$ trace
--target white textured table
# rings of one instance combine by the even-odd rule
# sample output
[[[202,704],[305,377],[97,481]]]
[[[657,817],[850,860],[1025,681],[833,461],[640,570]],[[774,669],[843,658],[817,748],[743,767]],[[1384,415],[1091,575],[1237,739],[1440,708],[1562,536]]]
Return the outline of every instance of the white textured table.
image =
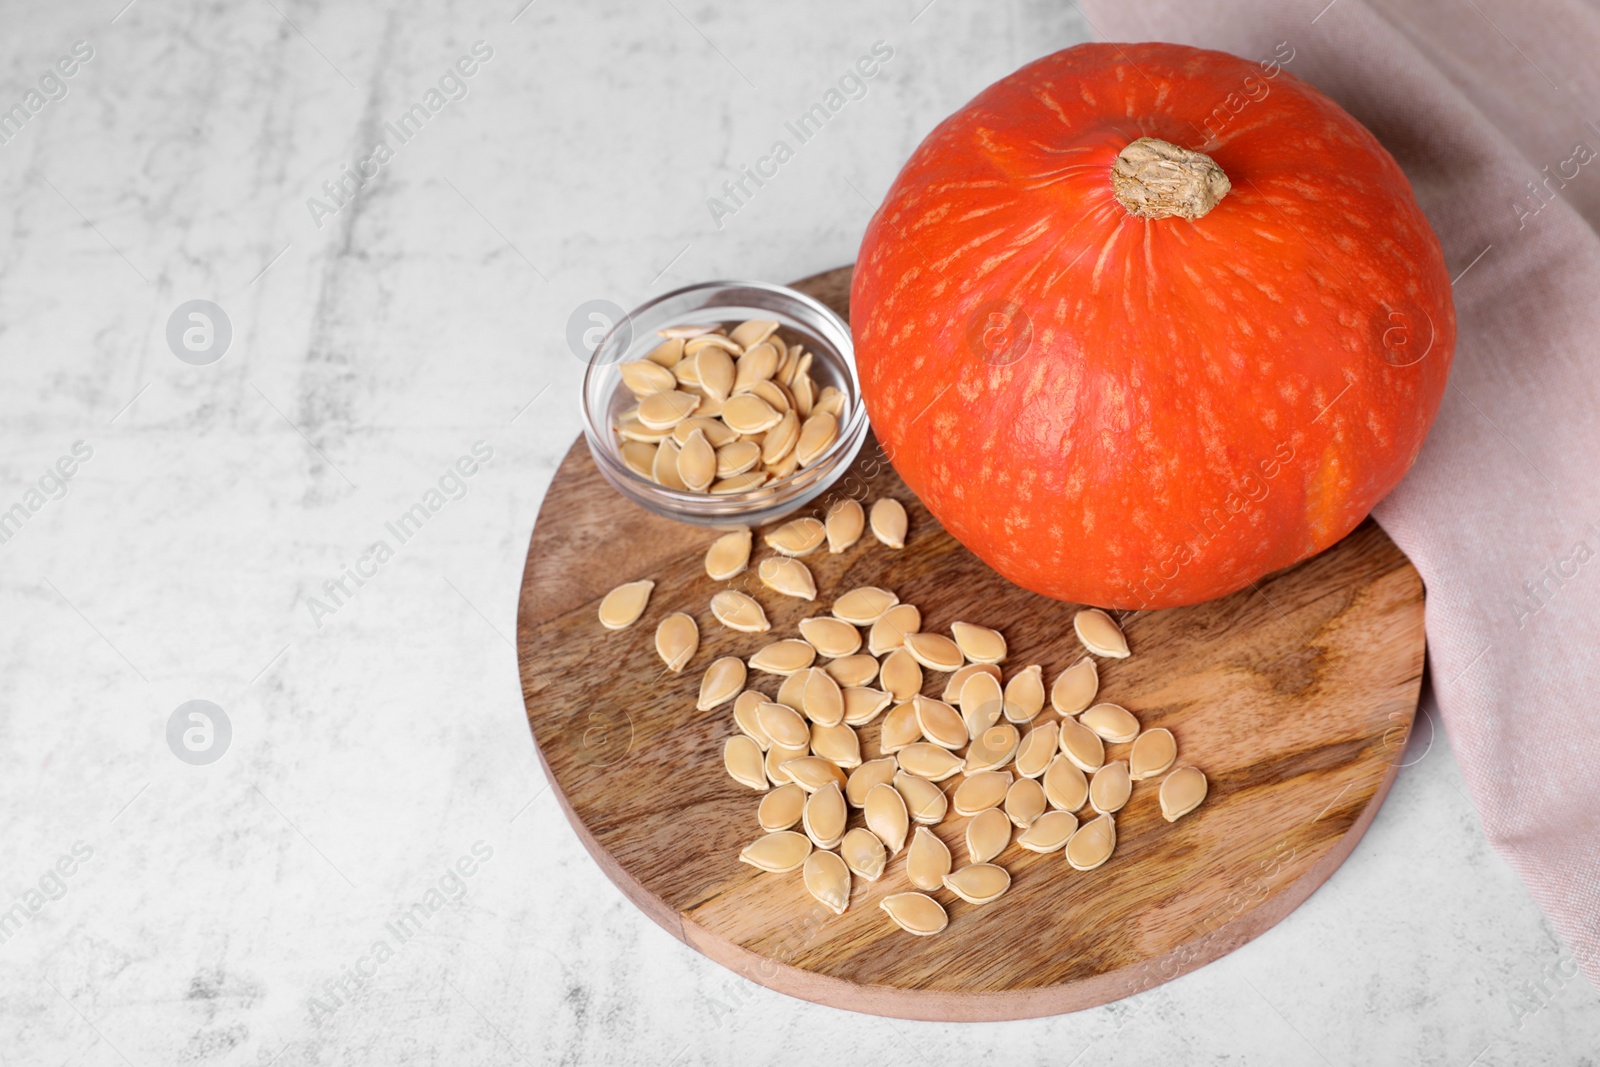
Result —
[[[550,473],[576,433],[580,361],[568,351],[569,322],[588,300],[628,305],[682,283],[723,275],[785,280],[850,261],[873,202],[922,135],[984,85],[1036,55],[1090,36],[1071,8],[1035,2],[760,5],[425,4],[379,11],[275,0],[206,7],[114,0],[98,5],[14,5],[4,20],[0,113],[0,440],[0,568],[0,798],[5,840],[0,910],[0,1063],[26,1065],[688,1063],[962,1063],[1002,1050],[1008,1062],[1527,1065],[1595,1062],[1600,1008],[1506,865],[1486,849],[1445,741],[1422,725],[1396,787],[1365,841],[1332,880],[1282,925],[1219,963],[1126,1002],[1064,1018],[988,1026],[910,1024],[828,1010],[772,994],[700,958],[637,913],[591,864],[544,788],[523,713],[510,639],[523,551]],[[892,56],[803,144],[788,128],[881,40]],[[232,328],[226,352],[184,308],[169,347],[168,320],[189,300],[213,301]],[[191,699],[222,708],[232,738],[187,717]],[[771,176],[732,197],[722,187],[758,165]]]

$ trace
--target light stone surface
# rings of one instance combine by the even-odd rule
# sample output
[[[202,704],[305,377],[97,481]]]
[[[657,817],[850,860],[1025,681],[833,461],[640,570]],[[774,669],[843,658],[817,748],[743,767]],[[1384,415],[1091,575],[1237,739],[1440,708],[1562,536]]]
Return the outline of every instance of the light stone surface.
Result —
[[[0,151],[0,510],[16,504],[77,441],[93,456],[0,547],[0,812],[5,814],[0,910],[0,1063],[78,1065],[973,1063],[1566,1065],[1597,1062],[1600,1006],[1505,863],[1487,849],[1446,742],[1423,726],[1388,802],[1352,859],[1288,921],[1221,961],[1128,1001],[1065,1017],[990,1026],[887,1021],[802,1003],[753,985],[678,944],[628,903],[584,853],[547,790],[525,725],[512,646],[517,590],[530,529],[553,470],[577,432],[581,363],[567,347],[573,310],[596,298],[627,306],[681,284],[720,276],[788,280],[850,261],[871,209],[919,138],[991,80],[1092,32],[1069,4],[956,0],[792,5],[683,3],[334,5],[290,0],[210,5],[13,4],[0,35],[0,106],[9,107],[80,39],[94,54]],[[480,39],[494,52],[346,207],[315,223],[307,204]],[[167,319],[192,298],[218,303],[233,326],[229,351],[205,367],[179,361],[167,347]],[[194,698],[215,702],[233,727],[228,751],[208,766],[181,762],[166,741],[169,715]],[[806,144],[785,129],[878,41],[894,58]],[[387,529],[478,443],[493,454],[404,543]],[[716,218],[706,202],[783,138],[794,154],[738,209]],[[393,551],[347,602],[316,618],[310,601],[381,538]],[[48,873],[76,847],[83,860],[60,881]],[[420,902],[404,937],[389,926]]]

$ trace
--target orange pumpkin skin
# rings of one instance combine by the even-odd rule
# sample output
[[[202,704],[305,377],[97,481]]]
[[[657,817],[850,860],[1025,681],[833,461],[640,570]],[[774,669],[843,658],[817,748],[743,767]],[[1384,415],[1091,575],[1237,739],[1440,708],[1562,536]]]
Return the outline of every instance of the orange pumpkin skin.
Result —
[[[851,319],[862,389],[874,431],[901,477],[952,534],[1013,583],[1057,599],[1117,608],[1160,608],[1218,598],[1327,547],[1354,528],[1411,467],[1441,401],[1455,342],[1455,316],[1441,250],[1398,165],[1363,126],[1321,93],[1277,67],[1172,44],[1087,44],[1044,57],[990,87],[933,131],[908,161],[866,230],[852,285]],[[1124,146],[1145,135],[1209,154],[1233,188],[1202,217],[1137,218],[1114,196],[1110,170]]]

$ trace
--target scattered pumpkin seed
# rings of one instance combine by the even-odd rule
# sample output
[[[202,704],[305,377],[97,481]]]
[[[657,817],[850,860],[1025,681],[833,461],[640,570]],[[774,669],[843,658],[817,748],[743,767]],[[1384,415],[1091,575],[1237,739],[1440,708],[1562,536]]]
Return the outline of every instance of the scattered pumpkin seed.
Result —
[[[1022,739],[1015,760],[1015,770],[1021,777],[1036,778],[1045,773],[1051,760],[1056,756],[1060,729],[1056,722],[1050,721],[1033,727]]]
[[[964,769],[964,760],[945,748],[923,741],[918,741],[908,745],[896,752],[895,756],[902,769],[936,783],[945,780]]]
[[[915,830],[907,853],[906,870],[909,881],[917,888],[930,891],[942,887],[946,875],[951,871],[951,855],[947,846],[928,827],[918,825]]]
[[[1009,873],[1001,866],[986,863],[970,865],[947,875],[942,881],[942,885],[970,904],[981,905],[995,901],[1008,890],[1011,881]]]
[[[697,703],[698,711],[708,711],[734,698],[743,689],[747,674],[745,664],[735,656],[718,658],[709,666],[703,676]]]
[[[831,610],[835,617],[857,626],[871,626],[900,601],[894,593],[877,587],[864,586],[852,589],[835,600]]]
[[[862,653],[837,658],[824,665],[823,670],[841,686],[850,687],[860,687],[868,685],[876,679],[879,673],[880,665],[872,656]]]
[[[785,523],[765,536],[766,543],[777,552],[787,556],[796,557],[808,555],[822,543],[825,537],[825,529],[822,523],[815,518],[803,517]]]
[[[773,743],[790,748],[809,748],[811,737],[810,729],[805,720],[796,710],[779,703],[763,703],[758,706],[756,714],[759,725]]]
[[[788,707],[804,714],[804,687],[809,678],[809,674],[806,670],[785,677],[778,690],[774,702]]]
[[[923,682],[922,668],[905,648],[892,650],[882,663],[879,672],[879,683],[896,701],[908,701],[921,690]]]
[[[764,831],[771,832],[787,830],[800,823],[807,795],[798,785],[788,783],[770,791],[762,799],[758,808],[758,821]]]
[[[753,789],[765,791],[768,786],[764,770],[764,754],[754,740],[742,733],[727,738],[724,748],[724,765],[729,774],[737,781]]]
[[[864,806],[867,794],[874,785],[891,783],[898,771],[895,761],[890,756],[864,762],[850,771],[846,781],[845,794],[847,802],[853,807],[860,808]]]
[[[906,635],[904,643],[905,650],[923,667],[940,672],[953,672],[963,665],[964,659],[959,648],[953,640],[936,633],[918,632]]]
[[[1205,775],[1197,768],[1185,765],[1174,770],[1163,779],[1159,791],[1159,800],[1164,820],[1173,822],[1197,808],[1205,800],[1208,790],[1208,783]]]
[[[803,706],[800,710],[815,723],[829,727],[839,727],[843,722],[844,708],[842,692],[837,682],[825,671],[813,668],[806,672],[806,680],[802,688],[801,702]]]
[[[806,746],[792,747],[773,742],[767,750],[765,760],[765,769],[769,780],[777,787],[794,781],[784,766],[791,761],[806,756],[809,752],[809,742]]]
[[[985,863],[999,855],[1011,841],[1012,822],[1002,810],[992,808],[978,813],[967,825],[965,833],[967,852],[971,863]]]
[[[1069,717],[1059,721],[1059,746],[1063,754],[1082,771],[1091,773],[1099,769],[1104,763],[1104,743],[1098,735],[1075,719]]]
[[[679,612],[668,616],[659,623],[655,633],[655,648],[669,671],[676,673],[681,672],[698,649],[699,637],[698,628],[694,618],[685,613]]]
[[[815,846],[822,849],[830,849],[838,845],[845,832],[848,811],[839,783],[831,782],[812,792],[807,798],[803,810],[803,826],[806,834]]]
[[[816,588],[813,576],[805,564],[797,559],[785,557],[774,557],[763,560],[758,567],[758,575],[763,584],[784,595],[810,601],[815,599]]]
[[[853,727],[860,727],[870,722],[893,701],[889,694],[881,690],[859,686],[850,686],[842,689],[842,694],[844,707],[843,722]]]
[[[713,595],[710,605],[713,615],[724,625],[733,630],[750,633],[765,632],[772,629],[764,611],[759,603],[746,594],[737,590],[727,589]]]
[[[811,727],[811,753],[827,760],[848,771],[859,766],[862,761],[858,734],[853,729],[842,724],[827,725],[813,723]]]
[[[862,636],[856,627],[830,616],[803,618],[798,624],[801,635],[824,657],[832,659],[854,654],[861,648]]]
[[[803,881],[808,891],[813,897],[836,915],[843,914],[848,906],[850,887],[850,872],[844,861],[835,853],[828,851],[814,851],[805,860],[803,866]]]
[[[935,784],[922,777],[900,770],[894,775],[892,783],[906,804],[908,814],[914,823],[933,825],[942,821],[948,811],[949,801],[943,791]]]
[[[851,872],[869,881],[877,881],[882,874],[887,862],[887,851],[881,841],[869,830],[864,827],[855,827],[848,831],[841,842],[839,852],[841,857]]]
[[[1095,772],[1089,784],[1089,801],[1094,810],[1102,814],[1113,814],[1121,810],[1131,795],[1132,780],[1129,774],[1129,763],[1123,759],[1107,763]]]
[[[1084,647],[1093,654],[1109,658],[1127,658],[1130,652],[1125,635],[1113,619],[1104,611],[1092,608],[1079,611],[1074,617],[1074,628]]]
[[[1077,718],[1079,722],[1106,742],[1123,743],[1133,741],[1140,733],[1140,724],[1133,714],[1119,705],[1111,703],[1101,703],[1090,707]]]
[[[893,755],[921,738],[921,729],[914,703],[908,700],[891,709],[881,725],[879,746],[884,755]]]
[[[751,656],[748,662],[750,669],[776,675],[787,676],[808,668],[814,662],[816,651],[808,642],[796,639],[784,639],[766,645]]]
[[[826,535],[831,554],[840,554],[858,542],[864,531],[865,517],[861,505],[853,498],[845,497],[836,501],[829,509],[825,523]]]
[[[987,674],[997,682],[1001,681],[1001,671],[997,665],[990,664],[972,663],[962,667],[951,675],[941,696],[947,703],[959,704],[962,690],[967,680],[977,673]]]
[[[958,621],[952,624],[952,636],[965,658],[973,663],[998,664],[1004,662],[1008,650],[1004,636],[997,631],[989,628]]]
[[[779,831],[767,834],[744,848],[739,855],[740,861],[770,873],[786,873],[800,868],[812,851],[812,843],[805,835],[791,831]]]
[[[759,725],[759,708],[762,703],[770,702],[764,694],[754,690],[745,690],[736,698],[734,706],[734,716],[736,725],[743,733],[752,738],[764,753],[771,747],[773,741]]]
[[[1077,715],[1091,705],[1098,690],[1098,671],[1094,660],[1087,655],[1061,673],[1053,684],[1050,696],[1052,706],[1063,716]]]
[[[1020,847],[1036,853],[1046,854],[1062,849],[1078,827],[1077,817],[1073,813],[1062,810],[1050,810],[1041,815],[1016,839]]]
[[[1110,814],[1102,814],[1084,824],[1070,836],[1065,847],[1065,853],[1068,864],[1074,869],[1082,871],[1093,870],[1106,862],[1114,851],[1116,840],[1115,822]]]
[[[974,740],[1000,720],[1004,705],[1001,686],[994,676],[984,672],[978,672],[970,675],[960,691],[959,702],[968,737]]]
[[[1009,771],[990,770],[967,775],[955,791],[949,802],[958,816],[972,816],[983,810],[996,807],[1003,803],[1014,778]]]
[[[879,838],[891,856],[897,854],[904,846],[909,827],[909,814],[900,793],[891,784],[878,784],[868,791],[863,807],[866,826]]]
[[[842,788],[846,780],[843,770],[833,763],[816,756],[805,755],[789,761],[781,768],[787,771],[791,780],[810,793],[822,788],[831,783],[835,783]]]
[[[896,604],[881,615],[871,626],[868,638],[868,651],[876,657],[903,647],[905,635],[920,630],[921,618],[919,609],[910,604]],[[947,693],[943,699],[950,700],[951,696]]]
[[[1031,722],[1043,710],[1045,694],[1042,678],[1042,666],[1030,665],[1010,679],[1004,690],[1004,715],[1010,721],[1016,723]]]
[[[971,774],[987,770],[997,769],[1012,761],[1018,749],[1019,735],[1016,727],[1008,723],[1001,723],[989,728],[968,746],[966,753],[966,773]]]
[[[1004,805],[1005,814],[1014,826],[1025,830],[1046,811],[1048,803],[1044,790],[1037,780],[1029,778],[1018,778],[1008,790]]]
[[[908,526],[908,518],[904,507],[895,499],[885,497],[874,502],[869,517],[869,525],[875,537],[881,542],[891,548],[900,549],[904,547]]]
[[[752,536],[750,529],[742,528],[720,535],[708,549],[705,559],[705,569],[709,577],[717,581],[728,580],[747,570],[751,550]]]
[[[655,582],[647,579],[623,584],[610,591],[600,602],[598,612],[599,620],[604,627],[611,630],[623,629],[631,625],[643,614]]]
[[[1082,807],[1089,794],[1090,784],[1083,770],[1066,757],[1057,754],[1051,761],[1041,781],[1047,800],[1051,807],[1067,811],[1077,811]]]
[[[969,741],[966,727],[961,715],[953,708],[943,702],[915,694],[912,701],[917,714],[922,735],[927,741],[947,749],[958,749],[964,747]]]
[[[909,933],[920,936],[934,935],[942,931],[948,923],[948,917],[943,907],[934,898],[918,892],[903,892],[885,897],[880,903],[880,908],[886,912],[894,923]]]
[[[1170,731],[1164,728],[1155,728],[1142,731],[1134,741],[1129,757],[1129,770],[1131,779],[1137,781],[1159,776],[1171,768],[1176,760],[1177,752],[1176,741]]]

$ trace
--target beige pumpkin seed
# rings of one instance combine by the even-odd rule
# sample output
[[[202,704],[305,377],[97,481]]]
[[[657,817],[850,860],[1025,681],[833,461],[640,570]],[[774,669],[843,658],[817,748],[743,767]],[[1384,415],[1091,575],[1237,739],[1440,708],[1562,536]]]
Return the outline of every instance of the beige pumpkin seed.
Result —
[[[732,395],[723,405],[721,417],[729,428],[740,434],[764,433],[779,423],[783,416],[755,392]],[[650,423],[641,416],[640,421],[648,427]]]
[[[661,392],[674,391],[677,386],[677,380],[671,370],[651,360],[643,359],[620,364],[619,369],[624,385],[638,397],[642,397]]]
[[[993,808],[980,812],[969,821],[965,833],[966,847],[970,863],[986,863],[999,855],[1011,841],[1012,823],[1003,810]]]
[[[765,791],[768,786],[764,770],[764,754],[756,742],[746,735],[739,734],[727,738],[724,748],[724,765],[730,776],[742,784],[756,790]]]
[[[807,678],[802,690],[802,712],[815,723],[826,726],[839,726],[844,729],[850,728],[841,726],[844,715],[843,694],[838,684],[826,671],[813,668],[808,671]]]
[[[824,524],[815,518],[803,517],[785,523],[765,536],[765,541],[774,550],[786,556],[795,557],[804,556],[815,550],[825,539]]]
[[[798,627],[802,635],[816,650],[819,654],[827,658],[838,658],[856,653],[862,645],[862,636],[856,627],[830,616],[805,618],[799,621]]]
[[[688,437],[697,429],[701,431],[713,448],[720,449],[738,439],[736,434],[717,418],[695,415],[681,422],[671,431],[672,438],[680,447],[687,442]]]
[[[1174,770],[1163,779],[1159,791],[1159,800],[1164,820],[1173,822],[1197,808],[1205,800],[1208,790],[1208,782],[1203,772],[1192,766],[1182,766]]]
[[[964,747],[969,741],[967,730],[961,715],[953,708],[943,702],[915,694],[913,700],[922,734],[927,741],[948,749],[958,749]]]
[[[923,667],[940,672],[952,672],[963,666],[964,660],[959,648],[953,640],[936,633],[919,632],[905,635],[904,649]]]
[[[695,356],[695,371],[700,386],[707,396],[725,402],[732,393],[736,375],[733,359],[728,351],[708,345],[699,349]]]
[[[662,441],[658,447],[653,461],[652,476],[657,483],[667,488],[680,491],[687,491],[688,487],[682,478],[678,464],[681,448],[672,439]]]
[[[654,586],[654,581],[646,579],[622,584],[610,591],[601,601],[598,607],[599,622],[607,629],[618,630],[632,625],[644,612]]]
[[[965,658],[974,663],[998,664],[1004,662],[1007,652],[1007,646],[1004,636],[996,630],[960,621],[951,624],[952,636]]]
[[[772,378],[778,366],[779,357],[775,348],[771,344],[759,343],[747,349],[737,362],[735,379],[733,390],[734,394],[747,392],[758,383]]]
[[[886,755],[895,754],[909,745],[921,739],[921,728],[917,717],[914,703],[909,700],[892,708],[886,716],[881,727],[879,745],[881,751]]]
[[[791,390],[794,396],[795,408],[802,417],[808,417],[812,415],[816,391],[815,381],[807,374],[796,374],[791,384]]]
[[[777,330],[779,325],[776,321],[753,319],[742,322],[729,331],[729,339],[746,351],[756,344],[763,342]]]
[[[791,831],[779,831],[765,835],[743,849],[739,856],[740,861],[770,873],[786,873],[800,868],[812,851],[812,843],[805,835]]]
[[[784,746],[775,742],[768,747],[765,758],[765,769],[768,779],[776,786],[792,783],[793,779],[784,767],[788,763],[808,755],[809,745],[797,747]]]
[[[1078,827],[1077,817],[1070,812],[1059,810],[1050,810],[1041,815],[1017,837],[1017,842],[1020,847],[1036,853],[1046,854],[1062,849]]]
[[[997,665],[989,664],[973,663],[964,666],[950,675],[941,699],[959,706],[961,702],[961,693],[967,681],[976,673],[987,674],[997,682],[1001,681],[1001,671]]]
[[[921,618],[919,609],[910,604],[896,604],[882,614],[871,626],[868,638],[868,651],[876,657],[903,647],[905,635],[920,630]],[[953,698],[948,691],[943,697],[947,702]]]
[[[908,812],[900,793],[891,784],[878,784],[868,791],[863,808],[866,825],[883,844],[891,856],[897,854],[904,846],[910,823]]]
[[[1131,795],[1132,782],[1127,761],[1117,760],[1106,764],[1096,771],[1089,784],[1089,802],[1095,811],[1104,814],[1113,814],[1121,810]]]
[[[842,689],[843,706],[843,722],[853,727],[859,727],[871,722],[880,713],[888,707],[892,700],[889,694],[881,690],[860,686],[850,686]]]
[[[616,432],[623,440],[647,444],[655,444],[671,438],[672,429],[657,430],[647,429],[637,418],[637,408],[618,417],[615,427]]]
[[[680,390],[653,393],[641,398],[636,417],[641,425],[647,430],[670,431],[679,423],[691,416],[700,403],[700,397]]]
[[[843,914],[848,906],[850,887],[850,872],[844,861],[835,853],[828,851],[813,851],[806,859],[802,867],[804,884],[811,896],[836,915]]]
[[[1016,727],[1008,723],[1001,723],[989,728],[968,746],[966,754],[966,772],[970,775],[978,772],[997,769],[1011,762],[1017,751],[1019,743],[1019,735]]]
[[[805,564],[799,560],[785,557],[773,557],[761,561],[758,567],[758,575],[763,584],[784,595],[809,601],[815,600],[816,588],[813,576]]]
[[[864,806],[867,794],[874,785],[891,783],[898,772],[897,766],[892,758],[886,757],[864,762],[850,771],[847,777],[845,792],[847,802],[853,807],[860,808]]]
[[[743,689],[747,674],[745,664],[735,656],[718,658],[708,668],[703,676],[697,703],[698,710],[707,711],[734,698]]]
[[[759,724],[759,708],[761,704],[771,702],[764,694],[754,690],[746,690],[737,697],[734,704],[734,716],[736,725],[743,733],[752,738],[764,753],[772,746],[772,739]]]
[[[681,341],[718,331],[721,327],[716,324],[678,324],[663,328],[657,331],[658,336]]]
[[[760,604],[748,595],[737,590],[724,590],[713,595],[710,605],[714,617],[726,627],[741,632],[753,633],[770,631],[771,627]]]
[[[869,881],[878,881],[886,866],[888,855],[883,843],[869,830],[864,827],[856,827],[849,830],[841,841],[839,854],[851,872]]]
[[[737,440],[716,449],[716,475],[719,480],[728,480],[740,475],[752,472],[754,468],[762,462],[761,447],[749,441]],[[761,483],[765,481],[765,475],[762,471]]]
[[[979,812],[1002,804],[1013,781],[1013,775],[1009,771],[990,770],[972,774],[968,774],[954,792],[950,802],[956,814],[960,816],[973,816]]]
[[[1084,771],[1064,756],[1057,755],[1051,761],[1041,781],[1047,801],[1054,808],[1074,812],[1082,808],[1088,796],[1090,785]]]
[[[1065,847],[1065,853],[1068,864],[1076,870],[1084,871],[1093,870],[1106,862],[1114,851],[1116,840],[1115,822],[1110,814],[1102,814],[1082,825],[1069,839]]]
[[[1004,808],[1005,813],[1012,824],[1021,829],[1026,829],[1046,811],[1048,803],[1044,789],[1036,780],[1029,778],[1019,778],[1012,784],[1007,793]]]
[[[832,607],[832,615],[855,626],[869,626],[875,623],[900,601],[893,592],[876,587],[864,586],[851,589],[836,599]]]
[[[847,399],[844,393],[835,387],[830,385],[822,388],[813,406],[813,412],[826,412],[843,422]]]
[[[882,543],[891,548],[899,549],[904,547],[908,528],[908,517],[904,507],[895,499],[886,497],[875,501],[869,514],[869,525],[875,537]]]
[[[863,653],[836,658],[822,668],[842,687],[860,687],[868,685],[876,679],[879,672],[879,663],[871,656]]]
[[[1101,703],[1090,707],[1077,718],[1079,722],[1106,742],[1123,743],[1133,741],[1140,733],[1140,725],[1136,717],[1126,709],[1114,703]]]
[[[709,577],[718,581],[728,580],[747,570],[751,550],[752,534],[748,528],[741,528],[719,536],[708,549],[705,559],[705,569]]]
[[[729,495],[743,493],[759,488],[768,480],[765,472],[753,470],[714,481],[707,491],[713,495]]]
[[[797,784],[789,783],[768,792],[762,799],[758,808],[758,821],[763,830],[770,832],[787,830],[800,823],[807,795]]]
[[[847,771],[857,768],[862,762],[859,737],[852,728],[841,723],[829,725],[813,723],[811,727],[811,754],[826,759]]]
[[[900,770],[894,775],[893,784],[906,804],[908,815],[915,824],[935,825],[943,820],[948,810],[949,800],[939,786],[919,776]]]
[[[806,834],[818,848],[830,849],[838,845],[845,832],[848,810],[839,784],[830,782],[808,795],[803,812],[803,826]]]
[[[685,358],[695,356],[708,349],[718,349],[733,357],[742,354],[742,347],[720,331],[720,330],[702,334],[686,340],[685,349]]]
[[[809,679],[809,671],[802,671],[790,676],[785,677],[778,690],[774,702],[789,707],[804,715],[804,690],[805,684]]]
[[[1031,722],[1042,711],[1045,700],[1045,692],[1042,677],[1042,666],[1030,665],[1010,679],[1004,689],[1005,717],[1013,723]]]
[[[760,400],[780,415],[793,410],[792,396],[784,386],[773,380],[755,382],[750,388],[748,395]]]
[[[1050,697],[1052,706],[1063,716],[1076,716],[1091,705],[1098,690],[1098,670],[1093,658],[1085,656],[1062,672],[1052,685]]]
[[[778,423],[765,433],[761,447],[762,463],[775,464],[786,457],[794,447],[799,437],[800,425],[799,417],[793,410],[784,413]]]
[[[697,624],[691,616],[681,612],[670,615],[662,620],[655,632],[655,649],[669,671],[676,673],[681,672],[690,661],[698,648],[699,636]]]
[[[840,554],[858,542],[864,530],[865,518],[861,505],[855,499],[846,497],[838,500],[829,509],[825,523],[826,534],[830,554]]]
[[[1109,658],[1127,658],[1130,652],[1125,636],[1114,620],[1104,611],[1092,608],[1079,611],[1074,617],[1074,627],[1081,643],[1093,654]]]
[[[681,448],[677,461],[679,477],[690,491],[701,492],[706,491],[717,476],[717,454],[703,434],[698,428],[690,434],[688,440]]]
[[[838,423],[833,415],[825,413],[815,413],[806,418],[802,426],[795,446],[797,458],[801,467],[808,467],[823,457],[838,439]],[[799,404],[802,415],[810,406],[809,399]],[[810,379],[804,379],[808,384]]]
[[[776,744],[791,748],[809,748],[811,737],[810,729],[804,718],[794,709],[778,703],[763,703],[758,706],[756,714],[760,728]]]
[[[1009,873],[1002,867],[992,864],[974,864],[953,872],[944,878],[942,884],[957,896],[971,904],[980,905],[992,902],[1008,891],[1011,881]]]
[[[641,477],[653,480],[653,465],[657,449],[657,445],[633,440],[624,440],[619,447],[619,455],[625,467],[633,473]]]
[[[1052,721],[1034,726],[1022,740],[1017,752],[1015,763],[1016,772],[1022,777],[1037,778],[1045,773],[1051,760],[1056,757],[1059,737],[1059,725]]]
[[[969,738],[974,740],[1000,720],[1004,705],[1002,689],[995,677],[985,672],[971,674],[961,690],[959,700],[962,715]]]
[[[895,756],[902,769],[936,783],[944,780],[963,770],[964,760],[945,748],[923,741],[918,741],[908,745],[896,752]]]
[[[806,641],[795,639],[785,639],[766,645],[749,658],[748,665],[750,669],[776,675],[788,676],[810,667],[815,658],[815,649]]]
[[[721,417],[724,402],[708,396],[702,396],[693,414],[696,417],[717,418]],[[693,387],[684,386],[684,391],[692,391]]]
[[[919,936],[928,936],[940,933],[948,925],[948,917],[943,907],[934,898],[918,892],[905,892],[887,896],[880,903],[880,908],[885,911],[893,922],[907,932]]]
[[[1142,780],[1162,775],[1174,765],[1177,753],[1176,742],[1171,732],[1164,728],[1155,728],[1141,732],[1134,742],[1129,757],[1129,772],[1132,780]]]
[[[789,761],[781,766],[791,780],[810,793],[834,783],[842,788],[846,781],[844,771],[835,764],[820,757],[805,755]]]
[[[670,370],[674,366],[683,358],[684,339],[680,337],[669,337],[649,352],[645,358]]]
[[[1059,721],[1058,745],[1061,751],[1080,770],[1091,773],[1099,769],[1104,763],[1104,744],[1098,735],[1073,718],[1066,718]]]
[[[883,661],[879,673],[879,683],[897,701],[908,701],[921,690],[923,679],[921,667],[905,648],[893,650]]]
[[[951,855],[947,846],[928,827],[919,825],[915,829],[907,853],[906,870],[909,881],[917,888],[930,891],[942,887],[945,876],[951,871]]]

